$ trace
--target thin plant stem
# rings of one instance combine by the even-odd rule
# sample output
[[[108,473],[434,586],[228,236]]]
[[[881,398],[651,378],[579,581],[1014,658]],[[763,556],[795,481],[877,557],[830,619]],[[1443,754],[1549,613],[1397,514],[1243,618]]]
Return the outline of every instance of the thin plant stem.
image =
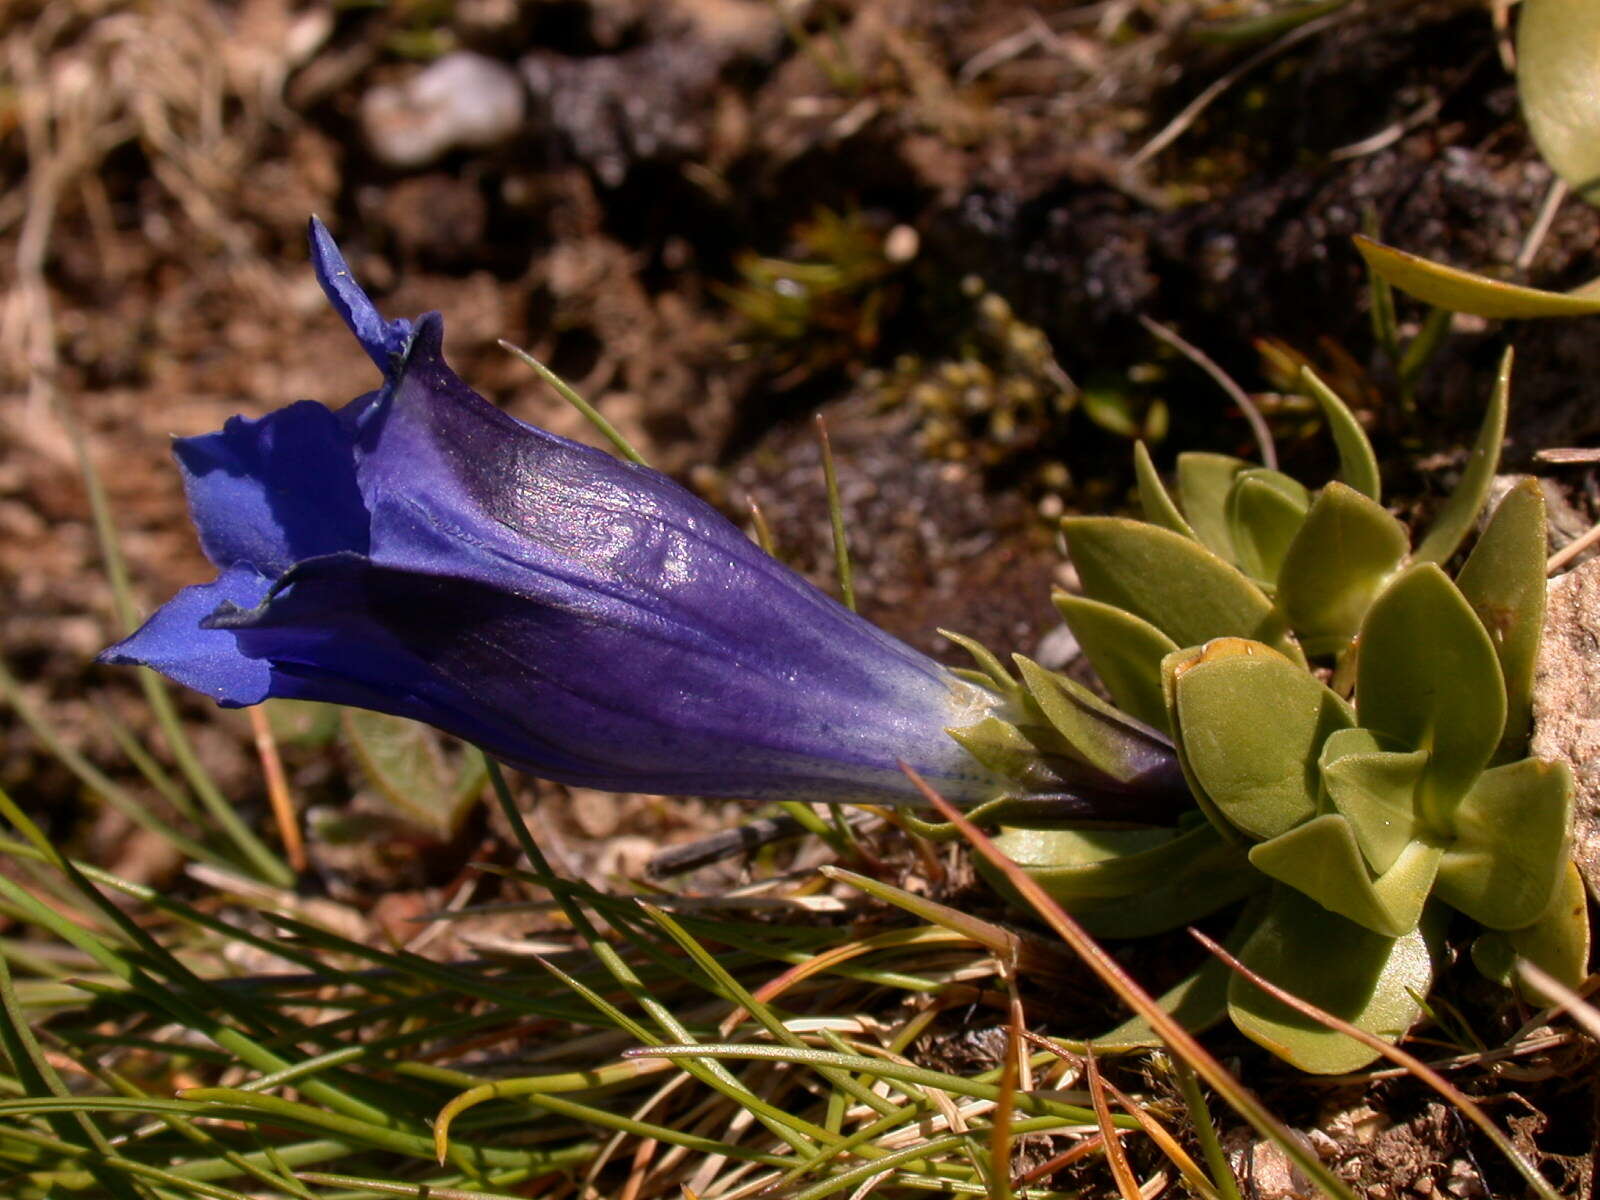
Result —
[[[1268,469],[1276,470],[1278,466],[1276,447],[1269,427],[1259,408],[1249,394],[1208,355],[1173,330],[1141,314],[1139,321],[1150,333],[1167,343],[1200,368],[1228,394],[1245,418],[1257,443],[1262,464]]]
[[[857,607],[853,583],[853,574],[835,462],[826,425],[822,414],[817,414],[816,422],[827,496],[838,585],[843,603],[853,612]]]
[[[249,710],[253,735],[271,805],[289,865],[297,873],[306,871],[309,862],[282,762],[266,711],[259,704]]]
[[[557,374],[526,351],[504,339],[498,339],[498,345],[520,359],[586,419],[606,438],[621,457],[639,466],[647,466],[646,461],[619,430],[590,403]]]
[[[1211,1180],[1223,1200],[1243,1200],[1229,1160],[1219,1138],[1198,1078],[1188,1063],[1178,1056],[1167,1056],[1171,1071],[1177,1082],[1186,1107],[1195,1136],[1210,1173]]]

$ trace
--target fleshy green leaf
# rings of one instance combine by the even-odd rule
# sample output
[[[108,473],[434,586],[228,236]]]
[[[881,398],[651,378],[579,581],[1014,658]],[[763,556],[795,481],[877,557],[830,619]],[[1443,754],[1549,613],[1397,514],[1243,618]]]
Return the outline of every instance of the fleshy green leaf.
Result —
[[[364,710],[346,709],[342,712],[345,738],[355,753],[365,776],[398,811],[440,837],[453,836],[484,789],[487,769],[480,754],[448,754],[441,734],[412,720]]]
[[[1182,834],[1170,829],[1094,830],[1006,828],[993,838],[997,847],[1041,882],[1053,897],[1070,907],[1088,901],[1128,897],[1146,890],[1217,842],[1216,834],[1203,824]]]
[[[995,843],[1092,932],[1101,937],[1141,937],[1183,926],[1264,887],[1263,877],[1249,869],[1242,849],[1224,841],[1208,823],[1186,831],[1087,831],[1006,829]],[[980,862],[979,870],[994,885],[1006,892],[1005,881]]]
[[[1548,907],[1567,862],[1573,800],[1573,780],[1567,764],[1529,758],[1485,771],[1454,813],[1455,839],[1446,852],[1435,889],[1438,897],[1489,928],[1516,929],[1535,922]]]
[[[1354,729],[1335,732],[1324,745],[1320,760],[1322,780],[1336,811],[1348,820],[1368,866],[1376,873],[1387,872],[1416,833],[1415,791],[1428,757],[1424,751],[1399,752],[1382,748],[1370,730]]]
[[[1339,478],[1345,484],[1375,502],[1381,501],[1381,483],[1376,455],[1366,434],[1355,416],[1340,397],[1308,367],[1301,367],[1301,382],[1321,407],[1338,451],[1340,462]]]
[[[1545,160],[1574,191],[1592,203],[1600,203],[1600,94],[1594,83],[1600,75],[1600,9],[1590,0],[1524,0],[1518,20],[1517,47],[1518,94],[1533,138]]]
[[[1287,551],[1278,578],[1277,603],[1310,655],[1341,653],[1356,633],[1374,597],[1399,567],[1410,545],[1404,526],[1377,503],[1343,483],[1333,482],[1321,490]]]
[[[1512,350],[1508,347],[1502,358],[1490,402],[1460,481],[1439,512],[1432,526],[1415,553],[1413,561],[1444,563],[1454,554],[1482,511],[1492,485],[1504,437],[1513,360]]]
[[[1357,235],[1354,242],[1374,273],[1399,290],[1442,309],[1496,319],[1589,315],[1600,311],[1600,297],[1584,294],[1560,293],[1511,284],[1435,262]]]
[[[1148,522],[1197,540],[1195,533],[1165,488],[1143,441],[1135,443],[1134,460],[1141,507]]]
[[[1225,560],[1233,562],[1233,548],[1227,520],[1227,497],[1239,472],[1252,468],[1252,464],[1236,457],[1206,452],[1185,452],[1177,456],[1177,490],[1183,513],[1199,541]]]
[[[1167,732],[1167,715],[1161,689],[1160,662],[1178,646],[1155,626],[1126,610],[1086,598],[1059,593],[1054,596],[1055,606],[1118,707],[1155,728]]]
[[[1260,871],[1301,892],[1325,908],[1384,936],[1399,937],[1415,928],[1434,883],[1443,850],[1415,840],[1406,845],[1388,870],[1373,880],[1349,822],[1342,815],[1329,813],[1315,818],[1251,849],[1249,860]]]
[[[1202,1032],[1223,1019],[1228,1014],[1228,994],[1233,972],[1219,959],[1211,956],[1196,970],[1157,998],[1157,1005],[1191,1032]],[[1165,1042],[1144,1017],[1136,1016],[1091,1041],[1094,1049],[1101,1053],[1162,1046]]]
[[[1506,701],[1499,665],[1488,635],[1457,587],[1431,562],[1408,567],[1373,603],[1361,630],[1356,692],[1359,723],[1403,748],[1428,751],[1429,760],[1417,793],[1419,815],[1426,827],[1441,835],[1450,829],[1449,813],[1474,783],[1498,744],[1505,723]]]
[[[1582,874],[1570,859],[1566,864],[1551,904],[1542,917],[1532,925],[1510,932],[1491,931],[1491,936],[1506,937],[1515,955],[1536,965],[1559,982],[1576,990],[1587,978],[1591,941],[1587,893]],[[1534,1001],[1541,1004],[1555,1004],[1556,998],[1521,980],[1519,990],[1529,993]]]
[[[1024,656],[1014,655],[1029,695],[1059,736],[1069,755],[1111,779],[1129,780],[1141,771],[1152,735],[1131,728],[1126,716],[1071,679],[1049,671]]]
[[[1178,681],[1183,673],[1211,658],[1218,658],[1234,654],[1252,654],[1259,645],[1246,639],[1223,638],[1211,641],[1202,646],[1179,649],[1166,656],[1161,663],[1163,698],[1168,716],[1167,727],[1175,731],[1178,727]],[[1230,822],[1212,800],[1198,779],[1189,760],[1183,738],[1173,735],[1174,747],[1183,775],[1197,806],[1210,824],[1231,844],[1242,850],[1247,849],[1252,841]]]
[[[1500,664],[1507,693],[1507,719],[1497,759],[1511,758],[1525,750],[1531,724],[1534,669],[1543,625],[1546,593],[1545,566],[1548,544],[1544,499],[1537,480],[1527,478],[1508,491],[1455,581],[1492,639]]]
[[[1229,494],[1227,511],[1230,536],[1238,565],[1251,578],[1269,587],[1275,585],[1285,553],[1303,523],[1310,504],[1310,498],[1304,486],[1283,473],[1262,468],[1241,472]]]
[[[1247,967],[1281,987],[1364,1030],[1391,1042],[1398,1041],[1422,1014],[1417,997],[1426,994],[1433,979],[1433,965],[1426,938],[1420,929],[1396,939],[1380,935],[1327,911],[1290,888],[1280,887],[1270,910],[1239,955]],[[1378,1056],[1371,1048],[1293,1011],[1238,975],[1229,984],[1229,1012],[1236,1026],[1254,1041],[1303,1070],[1323,1075],[1357,1070]]]
[[[1086,596],[1125,609],[1153,625],[1180,647],[1196,646],[1217,637],[1236,636],[1264,642],[1302,662],[1303,657],[1268,598],[1238,570],[1194,542],[1171,531],[1124,518],[1074,517],[1062,521],[1063,535]]]
[[[1514,966],[1518,957],[1529,961],[1569,987],[1578,988],[1587,976],[1591,936],[1585,883],[1576,865],[1568,860],[1561,874],[1549,909],[1531,925],[1513,931],[1489,930],[1475,940],[1470,951],[1475,965],[1488,978],[1522,991],[1533,1002],[1541,1005],[1555,1003],[1557,998],[1545,995],[1518,978]]]
[[[1273,838],[1315,814],[1319,792],[1316,760],[1329,734],[1353,724],[1347,704],[1309,673],[1265,646],[1230,639],[1207,647],[1209,655],[1178,671],[1175,681],[1176,709],[1175,735],[1195,780],[1228,822],[1257,839]]]

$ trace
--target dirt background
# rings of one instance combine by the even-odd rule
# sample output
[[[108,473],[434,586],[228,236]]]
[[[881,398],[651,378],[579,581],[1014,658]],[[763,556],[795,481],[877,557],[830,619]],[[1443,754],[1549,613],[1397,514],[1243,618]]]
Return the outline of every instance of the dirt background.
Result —
[[[1126,504],[1131,436],[1149,436],[1163,465],[1180,447],[1249,452],[1248,430],[1211,381],[1139,322],[1156,319],[1206,351],[1264,403],[1291,466],[1319,479],[1330,459],[1303,407],[1282,396],[1262,344],[1317,365],[1370,423],[1392,491],[1420,511],[1447,486],[1507,336],[1519,351],[1508,466],[1600,434],[1593,324],[1574,321],[1504,327],[1460,319],[1404,410],[1370,327],[1366,278],[1348,237],[1367,225],[1396,246],[1503,277],[1563,288],[1600,274],[1600,213],[1569,199],[1536,245],[1528,239],[1552,183],[1519,118],[1502,6],[1478,0],[1352,1],[1308,22],[1240,35],[1290,4],[1169,0],[432,0],[331,6],[275,0],[56,0],[0,6],[0,283],[0,645],[5,663],[69,748],[131,780],[105,713],[152,740],[131,682],[89,662],[118,629],[72,437],[78,430],[105,482],[140,609],[209,574],[189,527],[165,442],[306,396],[337,404],[373,386],[372,367],[325,304],[305,263],[305,218],[320,213],[386,313],[445,312],[451,362],[476,388],[521,418],[591,441],[584,423],[495,343],[509,338],[566,377],[659,464],[744,521],[757,502],[785,559],[832,587],[826,504],[811,414],[824,413],[833,439],[865,615],[929,652],[952,657],[935,626],[972,633],[1000,652],[1057,653],[1048,586],[1063,576],[1049,517]],[[654,845],[729,818],[724,808],[635,806],[595,798],[565,832],[609,846],[605,870],[631,871]],[[0,783],[64,833],[88,813],[75,778],[5,706],[0,712]],[[265,803],[246,723],[183,696],[203,758],[247,811]],[[1435,1133],[1382,1150],[1428,1186],[1475,1195],[1449,1120],[1421,1107],[1415,1123]],[[337,806],[345,774],[322,757],[290,758],[300,794]],[[1587,1180],[1588,1097],[1580,1092],[1575,1129],[1541,1117],[1575,1178]],[[1594,507],[1593,472],[1568,466],[1556,477],[1579,526]],[[1352,1173],[1410,1189],[1400,1167],[1354,1151]],[[420,883],[459,868],[467,850],[407,861]],[[127,830],[105,816],[83,835],[102,848],[122,845]],[[120,862],[122,872],[160,879],[161,864]]]

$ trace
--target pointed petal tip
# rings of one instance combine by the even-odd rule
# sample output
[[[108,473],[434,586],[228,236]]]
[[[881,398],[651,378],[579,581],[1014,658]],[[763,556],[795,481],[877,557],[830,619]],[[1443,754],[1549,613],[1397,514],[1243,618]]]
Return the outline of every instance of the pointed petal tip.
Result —
[[[355,279],[337,243],[323,222],[313,214],[308,220],[308,241],[313,269],[326,297],[377,366],[386,373],[390,371],[396,356],[404,350],[412,332],[411,322],[401,319],[386,321],[365,291]]]

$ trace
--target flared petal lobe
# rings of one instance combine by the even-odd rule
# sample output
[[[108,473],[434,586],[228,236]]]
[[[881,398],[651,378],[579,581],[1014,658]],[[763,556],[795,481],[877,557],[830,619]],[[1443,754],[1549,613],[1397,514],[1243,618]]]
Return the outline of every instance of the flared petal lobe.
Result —
[[[440,317],[386,323],[354,282],[325,232],[314,226],[312,248],[325,291],[385,375],[383,387],[334,413],[309,401],[176,445],[204,550],[225,573],[217,583],[187,590],[106,656],[110,662],[144,662],[233,706],[278,696],[334,701],[414,717],[480,743],[509,762],[563,782],[619,790],[770,797],[916,799],[896,762],[904,759],[956,800],[987,798],[1000,785],[944,732],[979,719],[994,699],[832,601],[758,548],[715,510],[663,475],[515,421],[472,391],[444,364]]]
[[[184,588],[161,608],[133,635],[101,653],[100,661],[118,665],[147,665],[181,684],[205,694],[225,707],[237,707],[259,703],[273,693],[273,670],[270,663],[240,654],[236,637],[227,631],[206,629],[203,624],[217,609],[254,607],[264,601],[272,582],[247,564],[230,566],[213,582]]]
[[[356,483],[352,436],[333,412],[314,402],[302,401],[254,421],[235,416],[219,432],[175,441],[174,448],[203,550],[222,569],[245,562],[274,577],[303,559],[341,551],[368,552],[370,517]]]

